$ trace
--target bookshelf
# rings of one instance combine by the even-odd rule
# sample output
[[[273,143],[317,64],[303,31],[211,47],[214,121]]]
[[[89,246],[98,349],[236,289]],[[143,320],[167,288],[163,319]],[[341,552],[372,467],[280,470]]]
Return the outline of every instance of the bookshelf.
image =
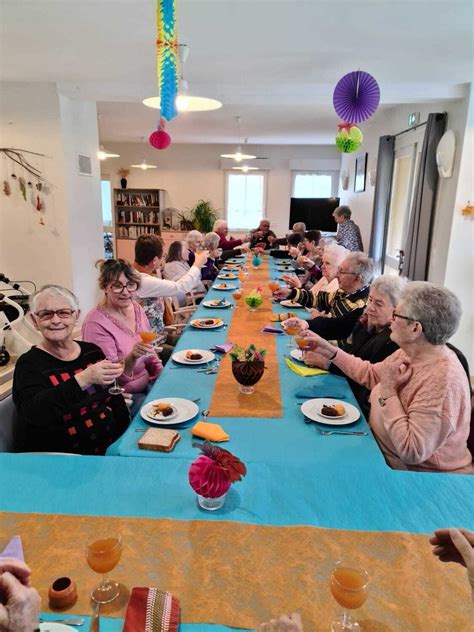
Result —
[[[140,235],[152,233],[160,235],[162,224],[161,210],[163,205],[164,190],[158,189],[113,189],[114,228],[117,257],[133,261],[134,242]]]

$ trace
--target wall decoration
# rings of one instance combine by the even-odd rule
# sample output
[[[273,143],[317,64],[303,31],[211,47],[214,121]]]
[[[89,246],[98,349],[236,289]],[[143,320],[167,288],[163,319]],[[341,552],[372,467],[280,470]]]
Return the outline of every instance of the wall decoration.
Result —
[[[363,153],[356,158],[355,168],[354,191],[357,192],[361,192],[365,191],[366,185],[367,154],[368,153]]]
[[[159,124],[158,129],[150,134],[149,141],[150,145],[159,150],[163,150],[168,148],[171,143],[171,137],[165,130],[165,122],[163,118],[161,118]]]
[[[120,168],[117,173],[121,176],[121,181],[120,179],[121,187],[122,189],[126,189],[128,184],[126,179],[129,174],[129,169],[124,168]]]
[[[342,77],[337,84],[334,90],[333,97],[333,105],[336,112],[341,119],[350,123],[355,124],[362,122],[370,118],[376,111],[380,101],[380,89],[378,84],[374,77],[368,73],[357,70],[349,73]]]
[[[178,44],[176,22],[175,0],[157,0],[157,56],[158,78],[158,86],[160,98],[160,105],[161,115],[168,121],[173,119],[177,115],[176,100],[178,89]]]
[[[336,145],[341,152],[345,153],[351,153],[359,149],[363,140],[363,135],[360,128],[350,123],[342,123],[338,125],[338,132],[336,136]]]

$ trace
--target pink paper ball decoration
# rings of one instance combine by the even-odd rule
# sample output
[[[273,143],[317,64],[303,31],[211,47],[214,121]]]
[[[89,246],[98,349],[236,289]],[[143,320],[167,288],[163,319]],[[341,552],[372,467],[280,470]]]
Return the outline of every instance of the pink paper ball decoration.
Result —
[[[161,129],[156,130],[150,135],[149,140],[150,145],[159,150],[163,150],[168,148],[171,143],[171,136],[165,131]]]
[[[216,463],[216,461],[204,455],[200,455],[191,465],[189,471],[189,481],[191,486],[196,493],[206,498],[218,498],[225,494],[229,489],[231,485],[228,475],[225,470]]]

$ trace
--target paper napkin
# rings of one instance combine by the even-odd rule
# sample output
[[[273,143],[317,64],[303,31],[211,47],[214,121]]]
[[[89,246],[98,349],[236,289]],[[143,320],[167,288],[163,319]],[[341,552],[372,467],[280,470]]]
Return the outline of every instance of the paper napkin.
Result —
[[[290,369],[299,375],[305,377],[309,376],[313,376],[323,374],[327,374],[328,372],[324,370],[298,365],[293,362],[288,358],[285,358],[286,363]]]
[[[212,423],[200,421],[194,425],[192,429],[192,433],[194,436],[216,442],[221,442],[228,441],[230,437],[223,429],[219,424]]]
[[[222,353],[227,353],[232,350],[233,346],[234,348],[234,344],[233,342],[229,342],[227,343],[220,344],[212,347],[211,348],[212,351],[216,351]]]
[[[132,590],[128,604],[124,623],[123,632],[178,632],[180,621],[180,605],[179,600],[170,593],[166,591],[162,591],[155,588],[135,587]]]
[[[280,329],[278,329],[270,325],[267,325],[261,330],[262,332],[263,333],[284,334],[284,331]]]
[[[21,536],[14,536],[7,545],[4,550],[0,554],[0,558],[10,557],[24,562],[24,555],[22,545]]]

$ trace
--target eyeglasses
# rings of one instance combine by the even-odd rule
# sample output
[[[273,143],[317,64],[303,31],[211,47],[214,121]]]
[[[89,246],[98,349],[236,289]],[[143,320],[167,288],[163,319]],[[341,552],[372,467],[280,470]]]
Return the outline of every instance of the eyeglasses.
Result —
[[[420,323],[423,329],[423,323],[420,321],[414,318],[406,316],[396,313],[396,311],[393,311],[392,315],[393,319],[398,318],[409,321],[416,322]]]
[[[136,282],[131,281],[124,284],[117,282],[111,283],[109,286],[110,290],[115,294],[121,294],[125,288],[129,292],[133,292],[137,290],[138,288],[138,283]]]
[[[56,314],[62,321],[69,318],[77,311],[72,309],[62,309],[58,310],[40,310],[39,312],[35,312],[35,314],[42,322],[51,320]]]
[[[343,275],[356,275],[358,274],[350,271],[340,270],[339,268],[338,273],[338,274]]]

